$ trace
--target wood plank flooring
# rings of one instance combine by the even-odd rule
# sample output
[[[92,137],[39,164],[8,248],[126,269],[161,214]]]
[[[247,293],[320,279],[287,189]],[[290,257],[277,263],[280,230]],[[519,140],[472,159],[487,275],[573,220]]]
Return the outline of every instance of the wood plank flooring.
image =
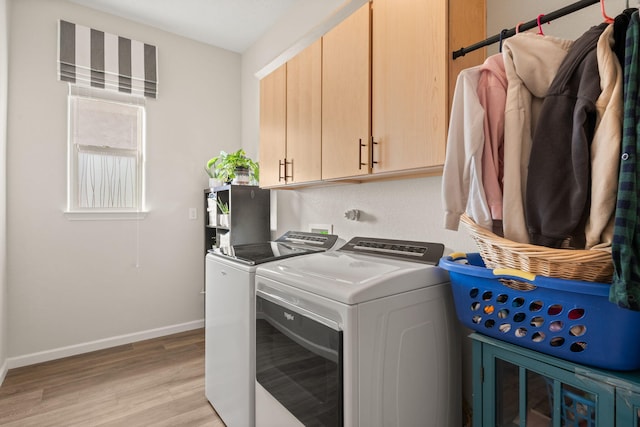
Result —
[[[38,427],[137,426],[192,426],[225,427],[223,423],[209,404],[204,394],[204,328],[155,339],[148,340],[20,368],[9,370],[0,390],[0,426]]]

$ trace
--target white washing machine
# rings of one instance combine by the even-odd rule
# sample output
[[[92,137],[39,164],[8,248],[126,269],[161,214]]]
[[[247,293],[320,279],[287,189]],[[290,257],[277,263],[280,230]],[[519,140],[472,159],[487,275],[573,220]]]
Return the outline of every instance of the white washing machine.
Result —
[[[262,243],[235,245],[228,248],[207,254],[205,269],[205,395],[227,427],[253,427],[255,422],[255,400],[254,396],[255,366],[255,293],[254,279],[257,266],[270,261],[324,251],[333,248],[338,240],[337,236],[324,234],[289,231],[275,241]]]
[[[357,237],[338,250],[273,262],[257,268],[256,280],[256,426],[261,427],[311,426],[410,427],[457,427],[461,425],[461,401],[459,341],[454,307],[447,272],[435,266],[445,250],[442,244]]]

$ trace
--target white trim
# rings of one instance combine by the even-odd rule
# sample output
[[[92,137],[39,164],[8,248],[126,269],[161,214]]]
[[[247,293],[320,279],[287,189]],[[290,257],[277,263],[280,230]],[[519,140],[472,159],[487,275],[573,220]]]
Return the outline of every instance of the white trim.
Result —
[[[6,358],[3,364],[0,368],[0,386],[1,386],[6,376],[8,369],[8,361]]]
[[[65,217],[69,220],[89,221],[94,220],[144,220],[149,212],[147,211],[134,212],[102,211],[64,211]]]
[[[187,331],[204,327],[204,319],[194,321],[123,335],[58,348],[30,354],[8,358],[5,364],[10,369],[21,367],[94,351],[145,340],[164,336]]]

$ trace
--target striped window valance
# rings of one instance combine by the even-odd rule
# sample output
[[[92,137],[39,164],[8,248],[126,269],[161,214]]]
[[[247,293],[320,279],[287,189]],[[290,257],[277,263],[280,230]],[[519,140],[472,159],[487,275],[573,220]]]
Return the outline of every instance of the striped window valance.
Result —
[[[155,46],[147,44],[65,21],[59,20],[59,53],[58,60],[59,80],[65,81],[79,85],[101,88],[155,98],[157,97],[157,50]]]

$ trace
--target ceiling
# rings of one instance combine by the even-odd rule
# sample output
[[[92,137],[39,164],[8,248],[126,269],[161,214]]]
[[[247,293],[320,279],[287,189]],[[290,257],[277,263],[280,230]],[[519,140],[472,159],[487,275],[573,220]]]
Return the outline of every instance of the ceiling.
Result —
[[[289,9],[296,3],[314,0],[134,0],[69,0],[75,3],[170,32],[205,43],[239,53],[243,53],[256,41]]]

